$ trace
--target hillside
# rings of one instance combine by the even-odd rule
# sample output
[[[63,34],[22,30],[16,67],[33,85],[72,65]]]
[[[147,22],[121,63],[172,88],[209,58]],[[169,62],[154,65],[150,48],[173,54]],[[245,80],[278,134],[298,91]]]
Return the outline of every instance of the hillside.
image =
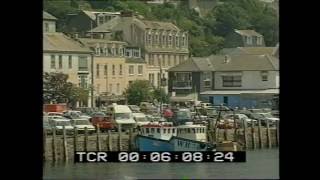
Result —
[[[162,5],[150,5],[138,0],[102,0],[98,1],[80,0],[68,0],[60,1],[44,0],[44,10],[52,14],[58,18],[58,30],[64,32],[66,14],[75,13],[80,9],[91,10],[116,11],[131,10],[141,15],[146,19],[153,20],[167,21],[175,24],[180,28],[188,31],[190,35],[190,51],[193,56],[206,56],[215,53],[224,47],[224,38],[232,29],[253,29],[265,36],[266,46],[275,46],[278,41],[279,22],[278,21],[275,10],[265,6],[258,0],[219,0],[222,2],[218,6],[214,8],[204,17],[200,17],[198,13],[194,10],[189,9],[187,1],[182,1],[176,8],[174,5],[166,3]]]

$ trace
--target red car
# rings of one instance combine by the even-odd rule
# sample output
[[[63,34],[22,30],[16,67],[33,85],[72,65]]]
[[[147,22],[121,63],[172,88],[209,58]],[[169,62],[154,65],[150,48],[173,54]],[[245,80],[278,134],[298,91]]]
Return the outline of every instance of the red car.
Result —
[[[163,116],[166,118],[172,118],[173,116],[173,112],[169,109],[164,109],[163,112]]]
[[[97,127],[99,124],[100,131],[105,131],[114,129],[114,127],[113,123],[112,123],[110,118],[106,116],[103,112],[96,112],[98,113],[94,113],[90,116],[93,116],[88,120],[91,122],[93,126]]]

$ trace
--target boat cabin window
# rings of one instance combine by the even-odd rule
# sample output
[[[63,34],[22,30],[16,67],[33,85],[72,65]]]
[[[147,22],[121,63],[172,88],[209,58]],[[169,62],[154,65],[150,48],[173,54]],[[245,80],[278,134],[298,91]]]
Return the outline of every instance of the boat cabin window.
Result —
[[[175,133],[175,129],[172,129],[172,133],[174,134]]]
[[[146,128],[146,132],[148,135],[149,131],[149,128]]]
[[[171,131],[170,127],[168,130],[168,133],[172,132]]]
[[[189,127],[187,130],[188,133],[191,133],[191,129]]]
[[[155,129],[153,128],[151,128],[151,133],[154,133],[155,131]]]
[[[166,129],[163,129],[163,133],[165,134],[166,133]]]
[[[157,133],[160,133],[160,128],[157,128]]]

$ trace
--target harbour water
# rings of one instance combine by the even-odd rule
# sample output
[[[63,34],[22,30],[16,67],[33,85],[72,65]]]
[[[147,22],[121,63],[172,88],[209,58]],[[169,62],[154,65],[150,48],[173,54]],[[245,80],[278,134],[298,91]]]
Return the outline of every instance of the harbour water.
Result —
[[[44,179],[103,179],[114,180],[153,179],[279,179],[279,151],[276,147],[275,149],[267,149],[251,151],[247,150],[247,162],[243,163],[82,163],[74,164],[70,162],[67,164],[56,164],[54,165],[48,162],[44,164]]]

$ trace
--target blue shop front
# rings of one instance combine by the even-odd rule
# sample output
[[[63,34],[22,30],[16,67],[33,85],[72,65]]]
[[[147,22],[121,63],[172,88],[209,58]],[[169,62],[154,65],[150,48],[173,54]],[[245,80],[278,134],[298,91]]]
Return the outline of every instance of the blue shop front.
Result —
[[[219,105],[223,104],[230,107],[235,108],[233,107],[244,108],[272,108],[272,107],[274,103],[274,97],[278,95],[280,90],[276,89],[268,89],[266,90],[219,90],[207,91],[200,93],[200,100],[204,102],[208,102],[213,104],[215,105]]]

